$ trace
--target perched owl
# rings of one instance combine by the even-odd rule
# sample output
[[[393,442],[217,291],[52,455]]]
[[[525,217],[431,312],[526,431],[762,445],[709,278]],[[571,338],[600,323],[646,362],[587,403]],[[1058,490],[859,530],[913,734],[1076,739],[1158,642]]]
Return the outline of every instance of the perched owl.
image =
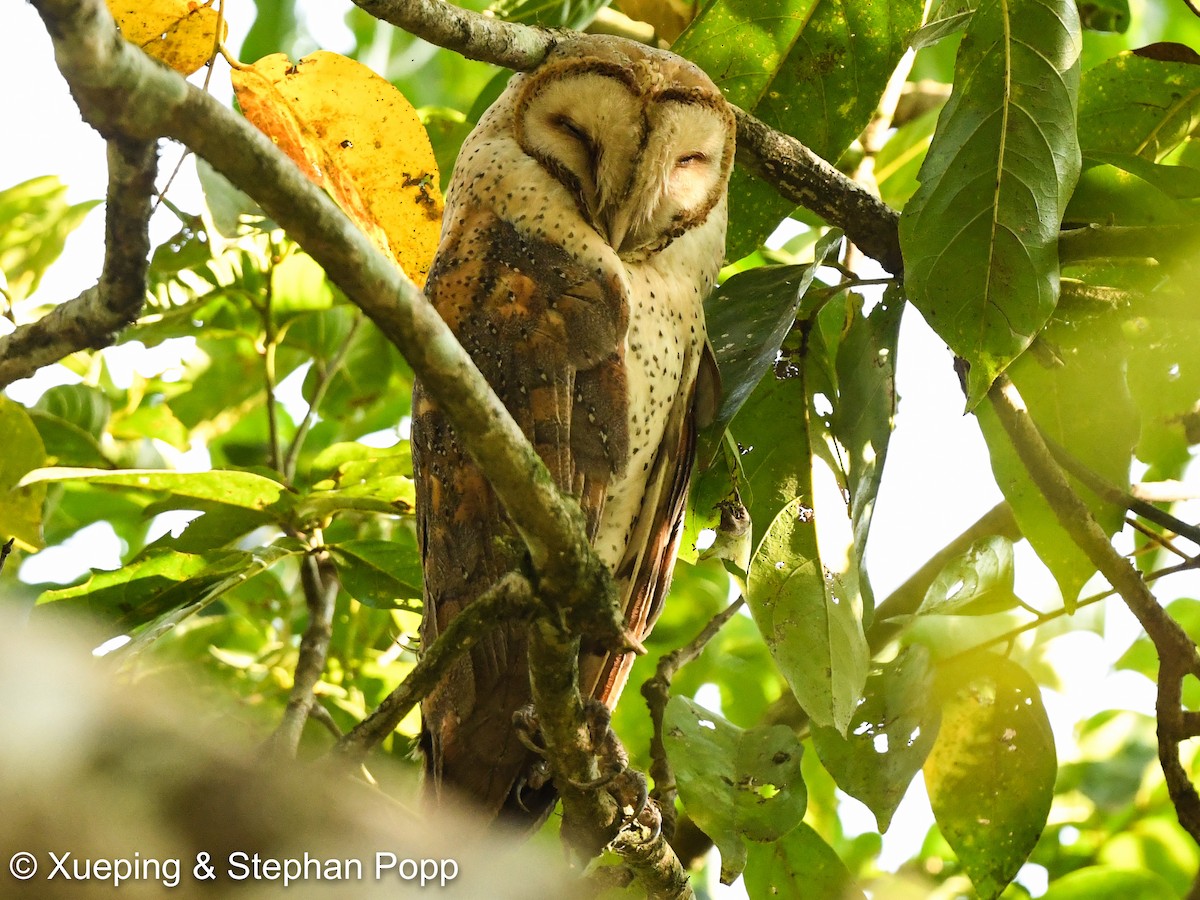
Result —
[[[427,295],[516,419],[562,490],[579,500],[591,543],[616,576],[630,632],[644,637],[660,612],[680,539],[697,423],[715,401],[715,368],[706,343],[702,304],[723,260],[729,174],[734,154],[735,120],[720,92],[700,69],[672,54],[613,37],[579,36],[560,43],[538,70],[515,76],[463,145],[447,197],[440,245],[426,286]],[[512,715],[530,702],[524,626],[502,623],[452,670],[422,705],[427,776],[436,791],[464,795],[496,815],[536,822],[554,800],[552,789],[530,790],[527,776],[535,759],[517,736]],[[418,384],[414,391],[411,441],[417,490],[418,527],[425,574],[423,641],[428,646],[454,617],[505,574],[527,568],[525,547],[481,471],[461,447],[438,406]],[[624,685],[633,658],[585,650],[580,662],[582,693],[613,707]]]

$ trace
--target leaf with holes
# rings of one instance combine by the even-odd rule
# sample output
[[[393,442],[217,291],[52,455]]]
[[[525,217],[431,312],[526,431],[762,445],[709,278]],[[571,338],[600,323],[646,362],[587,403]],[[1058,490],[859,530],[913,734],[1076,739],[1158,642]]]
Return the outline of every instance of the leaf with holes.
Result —
[[[683,697],[675,696],[668,702],[664,719],[664,742],[675,773],[681,799],[693,820],[714,842],[722,854],[721,882],[728,884],[745,868],[747,853],[746,841],[775,841],[796,827],[803,817],[808,797],[800,769],[803,748],[791,730],[782,724],[743,730]]]
[[[1053,736],[1037,685],[1023,669],[1011,660],[988,653],[975,653],[941,667],[936,678],[943,704],[941,729],[923,770],[936,822],[983,899],[997,898],[1028,858],[1044,828],[1053,795],[1057,766]]]
[[[869,677],[863,701],[856,710],[845,738],[834,729],[818,727],[813,730],[814,745],[821,760],[841,789],[869,807],[876,818],[880,832],[886,831],[893,815],[917,772],[921,770],[938,734],[941,711],[932,691],[933,679],[927,650],[918,644],[904,649],[899,656]]]

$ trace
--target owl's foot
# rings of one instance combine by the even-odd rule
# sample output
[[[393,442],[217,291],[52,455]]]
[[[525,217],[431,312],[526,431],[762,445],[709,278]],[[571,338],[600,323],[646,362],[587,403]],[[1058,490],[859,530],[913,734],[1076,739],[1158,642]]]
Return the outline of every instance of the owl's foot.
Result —
[[[587,699],[583,704],[590,749],[596,758],[600,773],[597,778],[589,780],[570,779],[571,786],[585,791],[603,788],[617,801],[625,817],[620,824],[623,829],[638,820],[645,828],[652,824],[640,820],[648,810],[648,787],[645,777],[639,772],[629,769],[627,753],[611,726],[611,712],[606,705],[596,699]],[[550,780],[551,774],[537,713],[531,703],[513,714],[514,731],[521,744],[539,758],[522,780],[521,788],[539,789]],[[654,819],[658,819],[657,811],[653,809]]]

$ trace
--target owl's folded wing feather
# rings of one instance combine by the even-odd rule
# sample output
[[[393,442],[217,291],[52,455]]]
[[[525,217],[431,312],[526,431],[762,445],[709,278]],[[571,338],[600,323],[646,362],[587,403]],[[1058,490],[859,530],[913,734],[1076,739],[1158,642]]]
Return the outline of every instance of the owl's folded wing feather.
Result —
[[[425,291],[519,424],[559,485],[579,499],[591,539],[599,525],[610,480],[625,467],[628,454],[627,401],[622,350],[628,314],[620,283],[572,257],[560,247],[523,233],[489,210],[459,215],[447,230]],[[524,568],[525,547],[478,467],[461,448],[438,407],[419,385],[415,386],[411,443],[417,492],[418,530],[425,568],[425,610],[421,637],[428,646],[457,614],[504,575]],[[502,623],[457,664],[423,705],[427,767],[436,786],[465,794],[497,813],[511,804],[512,789],[530,763],[529,753],[516,738],[511,715],[530,701],[524,630],[519,623]]]

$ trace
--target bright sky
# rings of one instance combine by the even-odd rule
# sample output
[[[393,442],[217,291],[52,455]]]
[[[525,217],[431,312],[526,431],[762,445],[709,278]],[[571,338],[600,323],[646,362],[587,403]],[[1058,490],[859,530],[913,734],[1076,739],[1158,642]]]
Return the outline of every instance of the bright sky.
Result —
[[[934,553],[1001,499],[988,468],[986,449],[972,418],[962,415],[963,400],[945,347],[912,312],[905,314],[898,360],[899,415],[872,532],[869,558],[877,597],[883,598]],[[59,175],[68,186],[72,202],[104,196],[104,143],[81,119],[53,63],[51,45],[32,6],[6,2],[0,13],[0,118],[6,124],[6,139],[0,142],[0,189],[44,173]],[[1118,603],[1110,602],[1105,637],[1081,633],[1054,640],[1050,656],[1065,681],[1062,693],[1044,692],[1059,744],[1060,760],[1073,755],[1073,723],[1099,710],[1116,706],[1153,712],[1153,693],[1150,684],[1136,675],[1111,675],[1107,668],[1136,634],[1136,624]],[[69,298],[96,281],[100,266],[103,232],[102,211],[97,208],[69,241],[62,261],[48,274],[36,299],[44,303]],[[932,818],[920,779],[916,781],[885,840],[883,866],[892,868],[917,850]],[[72,567],[113,566],[119,549],[113,537],[102,528],[75,542],[68,553],[56,555],[31,580],[40,579],[47,568],[60,570],[68,556]],[[1039,607],[1052,610],[1057,604],[1057,591],[1045,570],[1024,546],[1018,556],[1017,594]],[[186,166],[171,195],[183,208],[196,208],[191,168]],[[863,806],[848,800],[845,812],[851,831],[874,830],[874,820]],[[34,384],[13,385],[11,395],[29,403],[60,376],[49,373]],[[1195,591],[1195,580],[1176,576],[1176,585],[1158,585],[1164,599]],[[157,244],[178,229],[168,212],[159,216],[153,237]],[[1021,880],[1037,894],[1044,890],[1044,876],[1028,866]],[[308,8],[336,21],[343,5],[330,3]],[[163,154],[162,170],[172,169],[181,154],[169,144]],[[215,91],[221,96],[228,91],[218,72]],[[1200,519],[1200,508],[1182,514],[1193,521]]]

